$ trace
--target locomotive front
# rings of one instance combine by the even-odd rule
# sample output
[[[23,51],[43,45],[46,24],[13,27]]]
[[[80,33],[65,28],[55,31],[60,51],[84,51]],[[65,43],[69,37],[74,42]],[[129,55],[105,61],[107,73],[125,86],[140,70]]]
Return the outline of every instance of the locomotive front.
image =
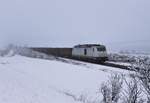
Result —
[[[108,60],[108,56],[106,48],[104,45],[99,45],[101,46],[96,46],[96,49],[95,56],[97,60],[105,61]]]

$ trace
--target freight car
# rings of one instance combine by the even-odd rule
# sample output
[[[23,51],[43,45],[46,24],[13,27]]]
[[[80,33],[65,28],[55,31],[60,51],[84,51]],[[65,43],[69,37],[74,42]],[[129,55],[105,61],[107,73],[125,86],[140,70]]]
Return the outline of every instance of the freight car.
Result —
[[[35,48],[31,48],[32,50],[44,53],[48,55],[52,55],[58,57],[71,58],[72,56],[72,48],[56,48],[42,47],[37,47],[39,48],[33,47]]]
[[[83,60],[93,61],[104,62],[107,60],[108,60],[108,55],[107,54],[106,47],[104,45],[94,44],[85,44],[83,45],[77,45],[73,47],[72,53],[72,57]]]

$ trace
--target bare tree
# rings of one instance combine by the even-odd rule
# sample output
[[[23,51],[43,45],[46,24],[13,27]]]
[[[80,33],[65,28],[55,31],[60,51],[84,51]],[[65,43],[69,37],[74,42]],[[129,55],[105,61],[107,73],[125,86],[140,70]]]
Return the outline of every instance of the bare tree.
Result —
[[[132,76],[130,82],[127,82],[126,78],[125,81],[125,82],[127,86],[127,88],[125,91],[124,89],[123,96],[124,94],[123,99],[123,103],[144,103],[144,100],[141,98],[142,90],[139,86],[138,83],[138,81],[135,76]]]
[[[136,71],[136,75],[144,88],[148,98],[148,101],[150,101],[150,62],[148,58],[141,58],[143,59],[139,58],[141,59],[138,58],[134,66],[133,65],[133,69]]]
[[[101,86],[101,92],[103,96],[103,102],[106,103],[117,103],[120,97],[120,93],[122,88],[123,78],[123,76],[119,74],[112,74],[107,82],[108,83],[103,83]]]
[[[116,103],[117,103],[120,97],[120,93],[122,88],[123,80],[123,76],[118,74],[113,74],[112,76],[111,74],[110,81],[109,80],[111,87],[111,98],[112,96],[111,100],[115,102]]]
[[[102,84],[101,85],[101,92],[103,96],[103,102],[106,103],[111,103],[111,97],[110,93],[111,95],[111,91],[107,84],[108,83],[104,83]]]

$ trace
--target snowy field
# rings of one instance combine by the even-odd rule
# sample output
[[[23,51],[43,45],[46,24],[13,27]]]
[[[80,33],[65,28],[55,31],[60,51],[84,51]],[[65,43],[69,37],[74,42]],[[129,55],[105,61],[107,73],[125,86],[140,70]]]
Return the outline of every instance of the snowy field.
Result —
[[[99,90],[101,83],[107,80],[111,73],[115,72],[122,73],[128,73],[128,71],[123,70],[116,68],[102,66],[94,64],[86,63],[83,64],[85,65],[76,65],[62,62],[54,60],[49,60],[37,59],[16,55],[14,56],[10,57],[0,57],[0,103],[82,103],[84,102],[84,98],[86,98],[87,102],[91,103],[94,101],[98,101],[102,100],[102,96],[99,92]]]

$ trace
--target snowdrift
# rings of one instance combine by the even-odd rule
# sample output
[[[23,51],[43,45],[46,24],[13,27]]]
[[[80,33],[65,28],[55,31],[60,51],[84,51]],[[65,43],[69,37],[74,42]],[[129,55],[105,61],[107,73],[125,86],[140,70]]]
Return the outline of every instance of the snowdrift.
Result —
[[[16,55],[15,56],[9,57],[0,57],[0,102],[3,103],[30,103],[28,102],[37,103],[73,103],[82,102],[83,98],[88,98],[85,100],[90,101],[95,101],[95,100],[99,101],[102,99],[101,95],[97,93],[101,83],[106,80],[107,80],[108,75],[113,72],[118,72],[125,73],[128,71],[120,70],[119,70],[115,68],[107,67],[98,65],[87,63],[83,65],[76,65],[68,63],[61,62],[56,60],[46,60],[30,58],[22,56]]]

